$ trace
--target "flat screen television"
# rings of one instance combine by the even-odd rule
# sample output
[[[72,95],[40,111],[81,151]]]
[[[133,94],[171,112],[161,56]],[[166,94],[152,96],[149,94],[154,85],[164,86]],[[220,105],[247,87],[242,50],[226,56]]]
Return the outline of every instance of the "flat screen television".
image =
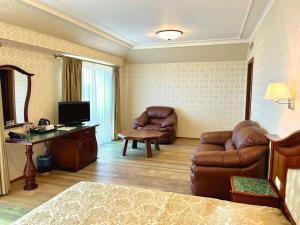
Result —
[[[79,123],[90,121],[90,103],[88,102],[59,102],[58,106],[59,116],[59,123],[62,124],[66,125],[77,124],[81,124]]]

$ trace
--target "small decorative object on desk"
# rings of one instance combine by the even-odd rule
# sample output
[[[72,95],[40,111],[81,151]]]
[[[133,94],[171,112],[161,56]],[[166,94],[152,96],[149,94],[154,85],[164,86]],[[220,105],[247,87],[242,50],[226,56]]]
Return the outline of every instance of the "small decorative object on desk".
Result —
[[[231,200],[234,202],[244,203],[247,204],[260,205],[274,207],[279,207],[279,198],[277,193],[270,183],[267,179],[263,179],[246,177],[235,176],[231,176]]]
[[[6,121],[6,126],[13,126],[15,124],[14,120],[8,120],[10,121]]]
[[[30,134],[30,130],[32,125],[33,124],[29,122],[25,122],[23,126],[26,133],[28,136]]]

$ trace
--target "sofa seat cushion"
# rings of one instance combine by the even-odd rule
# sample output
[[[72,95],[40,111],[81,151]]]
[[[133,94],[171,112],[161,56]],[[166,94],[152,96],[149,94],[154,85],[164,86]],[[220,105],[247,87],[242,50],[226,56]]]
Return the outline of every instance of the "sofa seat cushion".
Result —
[[[194,154],[192,158],[193,163],[199,166],[207,167],[240,168],[245,168],[254,164],[260,160],[263,159],[266,154],[267,150],[266,146],[260,145],[262,146],[257,146],[244,148],[240,151],[234,150],[218,152],[216,151],[199,151]]]
[[[174,131],[173,130],[173,128],[169,127],[165,128],[161,128],[160,125],[154,124],[149,124],[143,127],[139,127],[136,129],[141,130],[152,130],[159,131],[163,133],[161,137],[161,138],[168,137],[169,137],[170,132]]]
[[[224,146],[217,145],[211,144],[199,144],[197,148],[197,151],[225,151],[225,150]]]
[[[149,124],[155,124],[161,126],[161,125],[164,121],[165,119],[150,118]]]
[[[160,125],[156,124],[148,124],[143,127],[139,127],[136,129],[147,130],[154,130],[159,131],[160,129]]]

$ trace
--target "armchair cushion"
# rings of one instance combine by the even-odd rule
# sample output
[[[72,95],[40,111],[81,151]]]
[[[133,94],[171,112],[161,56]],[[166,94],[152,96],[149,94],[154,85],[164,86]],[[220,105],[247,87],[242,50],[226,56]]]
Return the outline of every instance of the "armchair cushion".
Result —
[[[142,113],[138,118],[134,120],[133,124],[134,128],[141,127],[145,126],[148,122],[149,120],[149,118],[146,111]]]
[[[225,146],[225,150],[227,151],[232,150],[236,150],[236,149],[233,144],[232,139],[233,138],[230,138],[226,141]]]
[[[245,120],[241,122],[236,125],[233,130],[233,135],[239,131],[241,129],[248,126],[257,126],[259,127],[258,123],[255,122],[250,120]]]
[[[172,127],[175,126],[175,125],[177,121],[177,117],[175,113],[173,113],[167,117],[163,122],[161,125],[162,128],[168,127]]]
[[[135,129],[148,130],[156,130],[162,132],[163,135],[157,140],[161,144],[169,144],[173,142],[175,140],[176,136],[177,118],[176,113],[173,108],[169,107],[157,106],[151,106],[153,107],[148,107],[144,113],[135,120],[133,122],[133,128]]]
[[[261,145],[267,145],[269,144],[269,140],[265,137],[265,133],[266,133],[262,128],[255,126],[248,126],[243,128],[242,128],[235,133],[232,138],[233,143],[237,150],[238,149],[239,150],[244,148],[247,147]]]
[[[248,147],[243,149],[239,151],[234,150],[219,152],[211,151],[201,152],[197,152],[193,155],[192,160],[193,163],[199,166],[210,167],[215,167],[238,168],[244,168],[253,164],[261,159],[265,155],[267,151],[267,147],[265,146],[256,146],[254,147]]]
[[[202,134],[200,138],[201,143],[204,144],[211,144],[222,145],[224,146],[226,141],[232,136],[232,131],[218,131],[214,132],[207,132]]]
[[[197,151],[225,151],[224,146],[212,144],[199,144],[197,148]]]
[[[170,114],[174,112],[174,109],[170,107],[156,106],[150,106],[152,107],[148,107],[146,110],[149,117],[154,118],[163,119],[170,115]]]
[[[154,124],[146,124],[146,125],[142,127],[138,127],[137,129],[144,130],[154,130],[159,131],[160,129],[160,125]]]

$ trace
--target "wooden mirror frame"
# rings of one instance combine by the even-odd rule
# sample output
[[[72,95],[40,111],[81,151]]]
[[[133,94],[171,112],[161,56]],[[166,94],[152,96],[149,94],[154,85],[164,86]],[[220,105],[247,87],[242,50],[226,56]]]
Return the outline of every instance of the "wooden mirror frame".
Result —
[[[0,65],[0,70],[15,70],[21,73],[22,74],[27,76],[27,92],[24,107],[24,121],[27,122],[28,122],[28,112],[29,102],[31,95],[31,78],[34,74],[27,72],[24,70],[16,66],[7,64],[8,65]],[[5,129],[22,126],[25,123],[20,123],[15,125],[9,126],[4,126]]]

